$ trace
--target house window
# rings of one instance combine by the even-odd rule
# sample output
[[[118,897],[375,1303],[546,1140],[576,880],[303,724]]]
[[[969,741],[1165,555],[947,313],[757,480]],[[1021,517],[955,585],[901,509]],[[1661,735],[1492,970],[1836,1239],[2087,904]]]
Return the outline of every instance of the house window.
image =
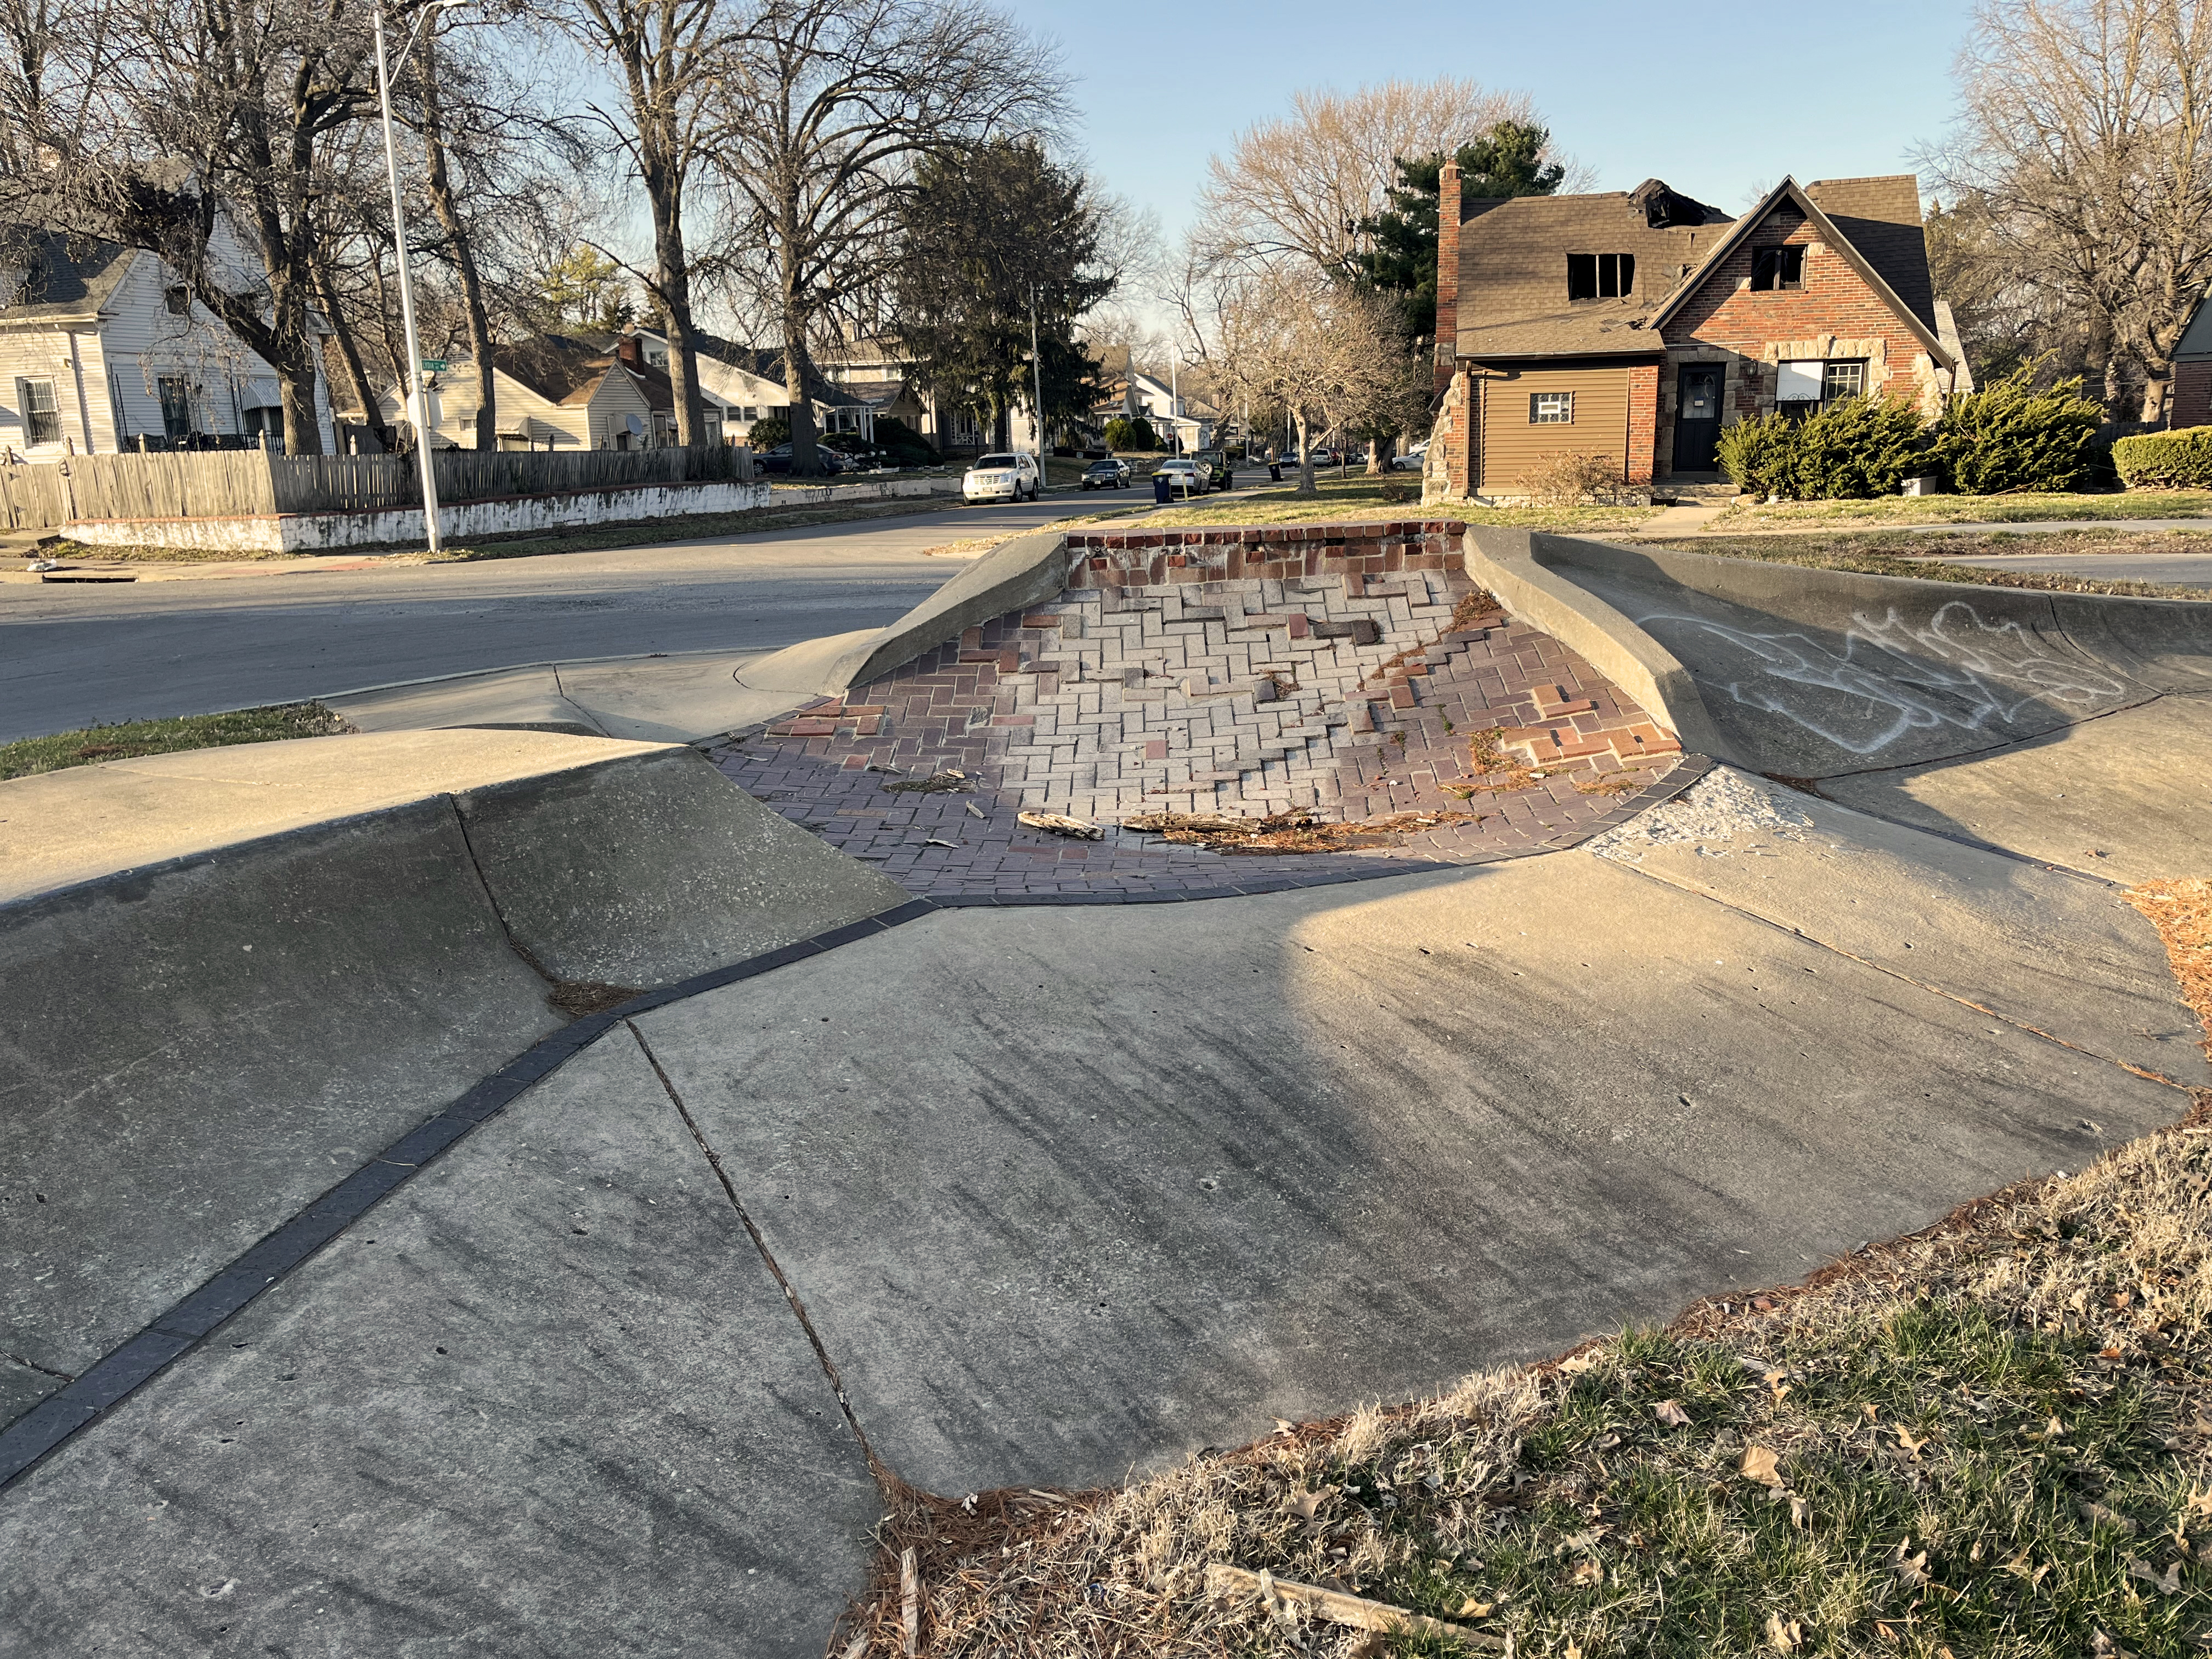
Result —
[[[1822,392],[1823,404],[1843,399],[1861,396],[1865,391],[1866,364],[1863,362],[1829,362],[1825,366]]]
[[[1571,391],[1530,393],[1530,424],[1571,423],[1573,419],[1573,394]]]
[[[1571,254],[1567,256],[1569,297],[1570,301],[1629,296],[1632,293],[1635,263],[1632,254]]]
[[[54,381],[51,379],[27,379],[17,381],[26,444],[31,446],[56,443],[61,441],[61,424]]]
[[[189,436],[193,429],[188,382],[181,377],[162,376],[157,378],[156,389],[166,435],[172,440]]]
[[[1863,395],[1866,390],[1866,363],[1863,361],[1809,361],[1784,362],[1777,366],[1777,410],[1789,416],[1803,416],[1843,399]]]
[[[173,316],[187,316],[190,311],[189,291],[184,285],[168,285],[164,290],[164,304],[167,313]]]
[[[1755,291],[1775,291],[1802,289],[1805,249],[1802,246],[1764,247],[1754,252],[1751,288]]]

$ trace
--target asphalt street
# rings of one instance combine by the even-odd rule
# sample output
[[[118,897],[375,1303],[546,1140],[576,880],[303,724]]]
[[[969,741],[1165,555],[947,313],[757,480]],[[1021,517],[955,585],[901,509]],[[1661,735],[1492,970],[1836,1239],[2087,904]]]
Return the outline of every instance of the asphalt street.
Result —
[[[369,686],[541,661],[701,651],[771,650],[811,637],[882,625],[904,613],[960,568],[924,549],[1066,516],[1097,501],[1070,491],[1039,504],[945,510],[710,541],[494,562],[127,585],[0,587],[0,741],[125,720],[163,717],[303,699]]]

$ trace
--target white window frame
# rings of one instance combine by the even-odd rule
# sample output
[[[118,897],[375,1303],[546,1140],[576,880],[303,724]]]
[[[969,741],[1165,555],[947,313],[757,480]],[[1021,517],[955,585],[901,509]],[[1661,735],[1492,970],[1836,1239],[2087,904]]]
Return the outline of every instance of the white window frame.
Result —
[[[21,377],[17,380],[18,400],[24,440],[27,448],[62,442],[63,423],[59,403],[58,381],[52,377]],[[33,425],[34,416],[51,419],[51,435],[40,437]],[[47,402],[45,409],[34,410],[32,393],[34,387],[43,387]]]
[[[1574,423],[1574,392],[1567,390],[1530,392],[1529,424],[1534,425],[1571,425]],[[1546,404],[1551,404],[1558,410],[1557,413],[1547,412]]]

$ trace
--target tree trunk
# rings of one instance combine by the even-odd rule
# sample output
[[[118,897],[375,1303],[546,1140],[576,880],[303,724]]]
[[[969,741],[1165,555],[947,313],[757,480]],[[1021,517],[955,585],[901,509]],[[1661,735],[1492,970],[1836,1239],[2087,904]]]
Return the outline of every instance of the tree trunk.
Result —
[[[655,261],[655,289],[670,348],[667,365],[679,443],[688,446],[706,442],[703,404],[697,378],[696,334],[690,302],[688,264],[681,220],[681,174],[672,164],[657,159],[641,168],[653,220]],[[798,471],[797,428],[794,424],[794,473]]]
[[[784,350],[785,386],[790,405],[787,411],[792,451],[790,474],[794,477],[817,477],[821,471],[814,413],[807,389],[807,359],[804,344],[805,317],[793,307],[787,307],[784,324],[786,338]]]
[[[1381,441],[1378,436],[1369,439],[1366,472],[1368,476],[1378,476],[1384,471],[1381,453]]]
[[[312,257],[311,271],[314,281],[318,303],[331,329],[350,393],[362,409],[364,423],[380,447],[389,451],[392,446],[389,429],[381,417],[380,404],[371,386],[349,324],[346,321],[325,262],[319,252]]]
[[[479,451],[498,448],[495,375],[489,330],[482,287],[471,237],[460,217],[451,183],[442,133],[434,41],[424,42],[425,64],[422,83],[422,131],[427,161],[426,183],[434,213],[452,246],[455,267],[461,283],[468,339],[479,398],[475,416],[474,447]]]
[[[286,453],[295,455],[321,454],[323,451],[315,396],[317,376],[313,348],[303,338],[297,359],[285,362],[270,362],[277,374],[283,418]]]
[[[2154,372],[2147,371],[2140,418],[2146,423],[2163,426],[2169,419],[2168,399],[2171,385],[2171,369]]]
[[[1299,471],[1298,482],[1294,493],[1298,497],[1317,496],[1318,492],[1312,458],[1312,449],[1308,420],[1302,415],[1294,415],[1292,418],[1299,454]]]

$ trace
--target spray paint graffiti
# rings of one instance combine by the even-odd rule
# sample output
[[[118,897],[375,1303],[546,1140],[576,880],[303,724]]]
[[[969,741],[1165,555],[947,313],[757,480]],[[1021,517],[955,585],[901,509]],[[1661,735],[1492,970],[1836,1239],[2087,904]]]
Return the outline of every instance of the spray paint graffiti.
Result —
[[[2055,708],[2076,720],[2118,705],[2130,692],[2126,683],[2081,661],[2054,655],[2039,639],[2014,621],[1987,621],[1969,601],[1948,602],[1924,622],[1911,623],[1893,607],[1882,620],[1856,612],[1840,653],[1800,632],[1758,633],[1694,616],[1660,613],[1638,618],[1643,626],[1697,666],[1699,681],[1745,707],[1780,715],[1852,756],[1876,755],[1910,733],[1948,726],[1970,733],[2011,725],[2030,708]]]

